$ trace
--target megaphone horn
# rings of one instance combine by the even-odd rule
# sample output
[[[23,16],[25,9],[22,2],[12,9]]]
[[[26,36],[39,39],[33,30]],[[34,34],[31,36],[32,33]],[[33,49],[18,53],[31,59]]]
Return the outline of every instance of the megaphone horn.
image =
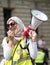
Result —
[[[48,19],[47,15],[42,12],[38,10],[33,10],[31,11],[32,15],[31,26],[35,31],[39,25],[43,22],[48,20]]]

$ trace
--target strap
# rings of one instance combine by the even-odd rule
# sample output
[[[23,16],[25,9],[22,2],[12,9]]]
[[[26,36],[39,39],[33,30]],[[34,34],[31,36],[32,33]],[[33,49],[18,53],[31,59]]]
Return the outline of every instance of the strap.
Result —
[[[27,49],[28,50],[28,54],[30,55],[29,48],[28,49],[29,44],[30,43],[27,44],[25,44],[27,45],[23,48],[21,44],[20,45],[21,49]],[[29,59],[31,59],[32,65],[35,65],[35,59],[33,59],[29,56]],[[27,43],[27,39],[26,38],[26,43]],[[21,58],[20,61],[21,63]],[[24,59],[23,58],[23,60],[24,60]],[[26,59],[25,58],[25,60],[26,60]]]
[[[30,43],[26,44],[23,48],[21,44],[20,45],[21,49],[27,49],[29,55],[29,47],[28,49],[29,44]],[[27,38],[25,38],[25,43],[27,43]]]
[[[16,46],[13,54],[12,61],[11,65],[13,65],[13,58],[16,50],[18,46],[21,41],[21,39]]]
[[[32,65],[35,65],[35,59],[33,59],[31,58]]]

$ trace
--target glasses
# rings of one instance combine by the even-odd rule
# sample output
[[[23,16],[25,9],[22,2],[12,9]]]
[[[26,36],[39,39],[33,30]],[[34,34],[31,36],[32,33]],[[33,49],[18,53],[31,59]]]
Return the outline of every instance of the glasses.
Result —
[[[10,25],[13,26],[17,23],[13,22],[9,24],[7,24],[8,29]]]

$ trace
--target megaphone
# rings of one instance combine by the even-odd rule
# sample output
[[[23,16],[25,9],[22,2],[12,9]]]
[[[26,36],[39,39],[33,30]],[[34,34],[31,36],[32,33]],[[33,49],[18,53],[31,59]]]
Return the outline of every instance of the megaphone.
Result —
[[[24,31],[24,36],[28,37],[30,29],[31,30],[36,30],[40,24],[48,20],[48,19],[47,15],[42,12],[38,10],[33,10],[31,11],[32,17],[30,26],[27,27],[26,31]]]
[[[38,10],[32,10],[31,13],[32,15],[31,26],[32,29],[36,30],[40,24],[48,20],[48,19],[47,15],[42,12]]]

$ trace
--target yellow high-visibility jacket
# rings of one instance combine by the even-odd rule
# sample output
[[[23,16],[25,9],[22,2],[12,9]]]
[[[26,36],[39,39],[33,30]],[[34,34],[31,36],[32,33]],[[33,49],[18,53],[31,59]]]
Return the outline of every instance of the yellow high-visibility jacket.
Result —
[[[44,62],[44,58],[45,54],[42,50],[38,50],[37,58],[35,59],[35,63],[43,63]]]
[[[20,44],[22,45],[22,47],[24,47],[24,39],[21,40],[20,43],[18,43],[18,45],[15,51],[15,53],[14,53],[14,49],[12,48],[12,57],[13,57],[13,59],[11,58],[11,59],[5,61],[4,65],[32,65],[32,63],[30,58],[29,55],[27,54],[26,49],[21,49]],[[13,55],[14,54],[14,55]]]

